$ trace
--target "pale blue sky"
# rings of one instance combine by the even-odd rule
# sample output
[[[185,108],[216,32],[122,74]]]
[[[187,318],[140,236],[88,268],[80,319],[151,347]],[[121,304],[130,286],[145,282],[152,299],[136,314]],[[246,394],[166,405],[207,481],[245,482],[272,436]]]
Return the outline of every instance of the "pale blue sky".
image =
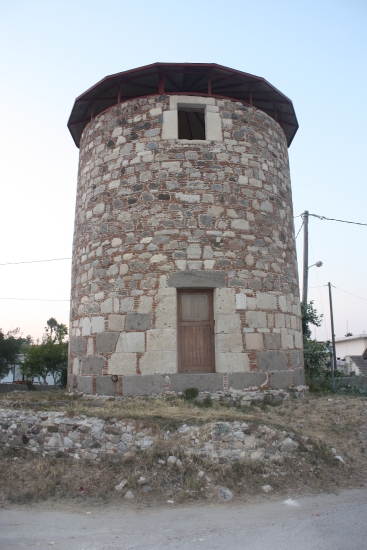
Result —
[[[295,216],[306,210],[329,217],[367,223],[366,206],[366,134],[367,2],[363,0],[288,1],[284,0],[218,1],[84,1],[0,0],[1,72],[1,208],[0,227],[2,238],[0,263],[71,256],[78,153],[66,125],[75,98],[106,75],[158,61],[177,62],[214,62],[263,77],[293,100],[300,127],[289,151]],[[336,286],[367,299],[367,228],[310,219],[310,264],[322,259],[324,266],[317,271],[320,286],[330,281]],[[70,286],[70,261],[0,267],[1,297],[68,299]],[[0,301],[0,326],[6,330],[19,325],[23,332],[39,337],[48,318],[55,315],[60,322],[68,322],[68,302]],[[334,290],[334,304],[337,336],[345,335],[347,319],[354,334],[367,330],[367,302]],[[320,311],[324,308],[328,324],[326,287],[319,288],[310,288],[309,296]],[[310,287],[317,286],[316,267],[310,270]],[[317,330],[318,339],[331,334],[328,326]],[[302,223],[299,217],[295,219],[296,232]],[[302,249],[299,245],[298,255],[301,260]]]

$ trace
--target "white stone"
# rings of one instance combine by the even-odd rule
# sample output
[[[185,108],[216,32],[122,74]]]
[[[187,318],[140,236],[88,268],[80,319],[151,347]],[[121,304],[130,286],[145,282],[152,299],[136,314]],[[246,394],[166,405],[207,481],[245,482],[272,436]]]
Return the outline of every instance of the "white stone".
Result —
[[[136,353],[113,353],[108,362],[108,374],[125,375],[137,375],[136,365],[137,367],[137,357]]]
[[[188,203],[196,203],[200,202],[200,195],[192,195],[181,193],[176,193],[176,198],[177,200],[181,200]]]
[[[211,246],[204,246],[204,251],[203,258],[206,259],[212,259],[213,257],[213,250]]]
[[[146,332],[147,340],[147,351],[153,350],[156,351],[177,351],[177,331],[174,329],[153,329]]]
[[[260,309],[276,309],[276,301],[275,296],[267,293],[259,293],[261,292],[257,293],[257,307]]]
[[[293,335],[289,334],[288,329],[286,328],[282,328],[280,329],[281,333],[281,344],[283,349],[293,349],[294,346],[293,341]]]
[[[199,270],[202,268],[203,262],[199,261],[187,261],[187,266],[189,270]]]
[[[255,350],[262,349],[263,347],[263,335],[260,333],[247,333],[245,334],[246,344],[246,349],[249,350]]]
[[[231,314],[235,313],[235,289],[227,288],[218,288],[214,290],[214,306],[216,314]]]
[[[240,316],[237,314],[218,314],[216,318],[216,323],[215,327],[217,333],[237,333],[241,331],[241,327]]]
[[[246,304],[247,298],[245,294],[243,293],[239,293],[237,294],[236,295],[236,310],[238,309],[243,310],[241,309],[246,309]]]
[[[90,334],[91,332],[91,320],[88,318],[83,318],[82,323],[82,335],[85,336]]]
[[[128,298],[122,298],[121,301],[120,308],[121,312],[127,312],[132,311],[134,303],[134,299],[130,297]]]
[[[178,270],[186,270],[186,260],[175,260],[175,264],[176,264]]]
[[[102,302],[100,308],[101,309],[101,313],[112,313],[113,305],[113,303],[112,298],[109,298]]]
[[[285,328],[285,315],[276,313],[274,317],[275,319],[275,327],[278,328]]]
[[[213,269],[215,264],[215,260],[204,260],[204,269],[208,270],[212,270]]]
[[[178,115],[177,110],[172,110],[168,111],[164,111],[163,116],[162,140],[171,139],[178,139]]]
[[[231,209],[227,209],[227,216],[230,218],[236,219],[238,218],[238,214],[234,211],[236,210]]]
[[[215,99],[208,97],[193,96],[187,95],[175,95],[170,97],[170,110],[176,110],[180,107],[192,107],[210,105],[215,105]]]
[[[72,370],[73,374],[78,375],[79,373],[79,360],[78,358],[74,358],[73,362],[73,366]]]
[[[190,259],[199,259],[201,256],[201,249],[200,245],[192,244],[187,247],[187,257]]]
[[[104,211],[105,207],[104,203],[98,203],[93,209],[93,213],[96,214],[102,214]]]
[[[122,244],[122,240],[119,238],[114,238],[111,243],[112,247],[116,247]]]
[[[94,342],[93,338],[88,338],[87,341],[87,355],[90,356],[94,355]]]
[[[160,107],[156,107],[158,108],[154,108],[150,110],[150,114],[153,118],[154,117],[158,116],[162,114],[162,108]]]
[[[235,372],[250,372],[249,359],[247,353],[236,353],[228,352],[226,353],[218,353],[216,359],[216,372],[226,372],[230,373]]]
[[[281,311],[286,312],[288,310],[287,307],[287,302],[285,297],[283,296],[279,296],[279,306],[281,310]]]
[[[302,348],[303,346],[303,342],[302,333],[298,331],[295,331],[294,336],[294,344],[296,348]]]
[[[232,229],[243,230],[248,230],[249,228],[249,222],[246,220],[242,219],[232,220],[231,225]]]
[[[158,294],[156,298],[157,303],[156,308],[156,317],[155,328],[177,328],[177,306],[176,289],[170,289],[174,291],[174,295],[167,295],[161,296]]]
[[[207,209],[209,214],[214,216],[217,217],[222,216],[220,215],[224,212],[224,208],[219,206],[213,206]]]
[[[181,169],[180,162],[176,161],[163,161],[162,164],[162,169],[166,170],[170,173],[176,173],[180,171]]]
[[[122,331],[124,330],[125,322],[125,315],[114,314],[110,314],[108,318],[108,329],[111,330]]]
[[[124,498],[128,500],[132,500],[136,498],[135,497],[134,493],[130,490],[129,491],[128,490],[124,496]]]
[[[163,254],[156,254],[152,256],[149,261],[151,263],[161,263],[166,261],[167,260],[167,256]]]
[[[211,112],[206,108],[205,117],[205,134],[206,140],[220,141],[224,140],[223,139],[221,124],[221,120],[218,112]]]
[[[106,273],[109,277],[111,277],[117,275],[119,272],[118,266],[114,264],[110,266]]]
[[[147,351],[140,360],[140,370],[142,375],[149,374],[170,374],[177,373],[177,351]]]
[[[242,337],[241,333],[236,334],[216,334],[216,348],[217,352],[234,352],[239,353],[243,351]]]
[[[139,301],[138,312],[139,313],[149,313],[152,311],[152,307],[153,299],[151,296],[141,296]]]
[[[124,332],[120,334],[116,349],[116,352],[124,353],[145,352],[145,332]]]
[[[249,326],[249,327],[258,328],[263,328],[267,327],[267,323],[266,312],[251,311],[247,311],[246,314],[246,321]]]
[[[123,479],[119,484],[115,486],[115,490],[120,492],[125,486],[128,482],[128,480],[127,479]]]

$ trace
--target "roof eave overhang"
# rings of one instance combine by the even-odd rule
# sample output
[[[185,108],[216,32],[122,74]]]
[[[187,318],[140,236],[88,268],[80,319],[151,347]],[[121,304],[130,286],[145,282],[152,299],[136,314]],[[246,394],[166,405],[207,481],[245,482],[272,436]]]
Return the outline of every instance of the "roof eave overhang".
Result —
[[[171,94],[188,94],[226,98],[235,101],[250,105],[264,112],[276,120],[283,129],[289,147],[298,129],[298,123],[292,101],[263,78],[216,64],[174,63],[156,63],[107,76],[76,98],[68,123],[68,127],[75,143],[79,147],[80,139],[86,125],[96,116],[121,102],[162,93]],[[203,83],[191,90],[173,82],[174,75],[188,75],[193,73],[202,74]],[[130,90],[128,96],[121,94],[124,90]],[[208,83],[205,88],[205,75]],[[145,78],[145,83],[138,82]],[[171,85],[176,89],[169,89]]]

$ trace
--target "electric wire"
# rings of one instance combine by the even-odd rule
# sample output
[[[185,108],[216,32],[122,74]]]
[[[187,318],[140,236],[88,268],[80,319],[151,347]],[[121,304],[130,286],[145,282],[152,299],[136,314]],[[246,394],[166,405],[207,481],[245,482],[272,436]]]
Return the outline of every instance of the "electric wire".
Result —
[[[295,238],[296,240],[304,224],[304,221],[303,221],[297,234]]]
[[[34,263],[49,262],[66,260],[70,260],[73,258],[59,258],[55,259],[47,259],[41,260],[27,261],[15,262],[1,263],[0,266],[11,265],[27,264]]]
[[[331,285],[332,287],[337,289],[341,291],[346,293],[363,300],[367,301],[367,298],[365,298],[361,297],[349,292],[339,288],[333,285]]]
[[[312,216],[317,218],[321,220],[321,221],[325,220],[330,221],[336,221],[338,222],[351,224],[363,226],[367,226],[367,223],[365,223],[350,221],[342,220],[338,219],[330,218],[316,214],[308,213],[308,216]],[[304,218],[305,214],[303,213],[298,216],[294,217],[300,217]]]
[[[70,300],[50,299],[29,298],[22,298],[4,297],[0,297],[0,300],[8,300],[27,301],[33,301],[58,302],[70,302]]]
[[[353,296],[363,300],[367,301],[367,298],[361,297],[352,293],[351,293],[333,285],[330,285],[334,288],[342,291]],[[310,289],[325,287],[329,286],[326,284],[327,285],[322,285],[318,286],[308,287]]]

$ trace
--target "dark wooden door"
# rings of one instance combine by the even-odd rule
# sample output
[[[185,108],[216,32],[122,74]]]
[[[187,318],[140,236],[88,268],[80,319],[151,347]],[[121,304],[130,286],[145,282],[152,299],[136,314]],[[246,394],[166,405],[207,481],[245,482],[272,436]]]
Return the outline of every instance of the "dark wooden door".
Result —
[[[178,371],[182,373],[208,373],[215,372],[214,331],[213,300],[213,290],[197,290],[187,289],[178,291]]]

